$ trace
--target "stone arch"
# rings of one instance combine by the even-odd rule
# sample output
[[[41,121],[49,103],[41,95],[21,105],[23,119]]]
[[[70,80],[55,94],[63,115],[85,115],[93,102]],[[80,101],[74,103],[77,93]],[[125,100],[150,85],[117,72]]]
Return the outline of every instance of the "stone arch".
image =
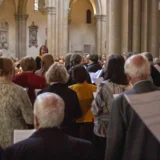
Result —
[[[103,14],[102,13],[102,5],[101,1],[103,0],[88,0],[91,4],[93,8],[95,16],[96,15],[98,14],[99,15]],[[69,7],[70,6],[71,8],[72,4],[73,4],[77,2],[79,0],[70,0],[69,4],[70,3]]]

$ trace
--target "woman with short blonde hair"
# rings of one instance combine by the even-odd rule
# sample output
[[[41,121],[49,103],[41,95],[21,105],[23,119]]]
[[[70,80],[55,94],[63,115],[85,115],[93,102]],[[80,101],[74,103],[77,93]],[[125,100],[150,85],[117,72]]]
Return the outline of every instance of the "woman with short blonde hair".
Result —
[[[74,126],[75,121],[73,121],[81,116],[81,111],[80,106],[77,95],[74,91],[67,87],[66,83],[68,80],[69,76],[65,67],[66,66],[56,63],[52,65],[46,73],[45,77],[47,82],[49,86],[39,92],[38,91],[38,95],[46,92],[49,92],[57,94],[64,100],[65,104],[65,114],[63,122],[61,126],[61,129],[66,133],[70,135],[74,136]],[[72,101],[71,99],[72,97]]]
[[[56,83],[60,83],[64,84],[67,83],[69,76],[66,69],[65,69],[64,65],[56,63],[52,65],[46,73],[45,77],[48,84],[49,83],[56,82]]]

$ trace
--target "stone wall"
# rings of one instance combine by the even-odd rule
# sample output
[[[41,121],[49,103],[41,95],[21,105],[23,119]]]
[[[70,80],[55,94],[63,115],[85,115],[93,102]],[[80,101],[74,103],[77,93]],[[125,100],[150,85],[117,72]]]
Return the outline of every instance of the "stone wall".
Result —
[[[2,51],[3,55],[11,57],[15,57],[16,53],[15,48],[15,42],[16,44],[15,37],[15,16],[14,18],[15,11],[15,7],[13,1],[9,0],[4,0],[2,4],[0,6],[0,21],[1,21],[5,20],[4,21],[8,22],[9,27],[8,34],[8,40],[9,44],[8,49],[0,49]]]
[[[72,5],[69,17],[69,44],[70,52],[75,52],[79,51],[83,53],[84,51],[84,45],[91,45],[91,52],[95,53],[96,51],[96,21],[94,16],[94,12],[92,6],[90,2],[85,0],[80,0],[82,1],[77,1],[76,3]],[[92,13],[92,22],[91,24],[87,24],[86,21],[86,12],[89,8],[90,9]]]
[[[29,16],[27,22],[27,55],[30,56],[36,57],[38,55],[40,46],[45,44],[46,39],[46,35],[47,21],[47,14],[44,13],[44,14],[39,11],[34,11],[34,0],[30,0],[27,7],[27,13]],[[32,46],[33,47],[29,47],[29,29],[28,27],[33,24],[31,23],[34,22],[34,24],[38,26],[37,41],[38,39],[38,47]]]

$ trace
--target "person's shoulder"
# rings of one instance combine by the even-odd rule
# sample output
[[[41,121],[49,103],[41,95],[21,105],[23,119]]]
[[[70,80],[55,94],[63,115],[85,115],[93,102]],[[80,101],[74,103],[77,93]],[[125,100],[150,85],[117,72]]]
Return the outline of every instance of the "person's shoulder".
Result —
[[[21,92],[25,92],[25,88],[21,87],[22,86],[15,84],[17,83],[12,82],[11,85],[12,88],[16,89],[16,90]]]
[[[72,85],[68,87],[66,87],[67,92],[74,95],[77,93],[72,89]]]
[[[79,155],[78,160],[81,159],[91,160],[95,159],[93,160],[97,160],[99,159],[98,156],[97,152],[94,147],[92,143],[89,141],[85,140],[72,137],[69,136],[69,139],[73,146],[73,151],[76,156]]]
[[[97,87],[96,85],[91,84],[87,83],[88,87],[89,87],[94,91],[96,91]]]
[[[68,88],[73,90],[79,86],[77,84],[73,84],[73,85],[68,86]]]
[[[39,80],[44,81],[45,81],[45,78],[42,76],[35,73],[34,72],[34,77]]]
[[[68,138],[70,142],[73,146],[74,149],[78,151],[82,151],[84,154],[84,152],[88,152],[90,150],[94,149],[94,148],[91,142],[86,140],[81,139],[69,136],[68,137]]]
[[[5,159],[10,159],[5,157],[15,158],[16,156],[16,158],[21,157],[21,155],[25,154],[27,151],[28,149],[28,151],[33,150],[37,149],[36,148],[36,146],[38,151],[38,147],[40,144],[39,140],[38,140],[35,138],[30,138],[26,139],[10,146],[4,150],[2,158],[3,157]]]

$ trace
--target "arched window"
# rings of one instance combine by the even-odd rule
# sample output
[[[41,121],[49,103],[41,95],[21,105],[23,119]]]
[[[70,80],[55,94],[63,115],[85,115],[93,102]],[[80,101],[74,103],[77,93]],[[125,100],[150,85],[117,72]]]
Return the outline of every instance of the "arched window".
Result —
[[[38,11],[38,0],[34,0],[34,10],[37,11]]]
[[[88,9],[86,13],[86,23],[91,24],[91,10]]]

